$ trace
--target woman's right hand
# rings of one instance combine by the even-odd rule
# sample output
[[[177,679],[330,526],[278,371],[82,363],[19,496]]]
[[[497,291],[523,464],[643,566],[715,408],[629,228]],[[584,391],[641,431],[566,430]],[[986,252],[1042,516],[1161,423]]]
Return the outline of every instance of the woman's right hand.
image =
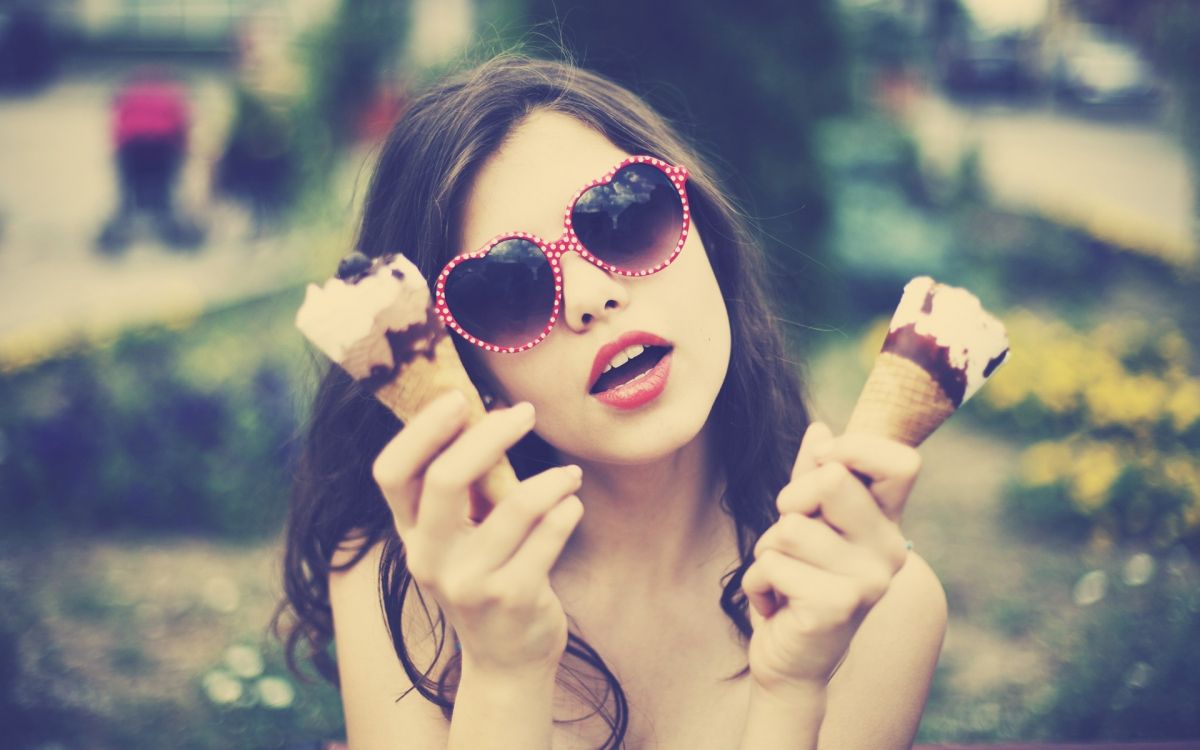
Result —
[[[488,413],[481,421],[465,429],[467,410],[463,395],[453,392],[437,398],[414,417],[383,449],[373,466],[374,477],[391,508],[398,534],[404,545],[408,570],[423,591],[434,597],[461,642],[464,670],[508,676],[519,673],[555,671],[567,644],[567,621],[562,605],[550,585],[549,574],[584,510],[574,493],[580,487],[582,471],[574,466],[553,468],[522,481],[512,495],[494,499],[496,506],[481,524],[467,519],[470,485],[484,475],[534,424],[534,408],[527,403]]]

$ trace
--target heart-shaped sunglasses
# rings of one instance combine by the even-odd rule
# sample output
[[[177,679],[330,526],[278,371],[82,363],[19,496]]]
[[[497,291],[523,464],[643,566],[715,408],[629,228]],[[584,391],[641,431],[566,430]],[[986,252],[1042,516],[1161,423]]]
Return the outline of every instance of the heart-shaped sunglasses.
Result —
[[[685,186],[688,170],[650,156],[631,156],[618,163],[607,174],[583,187],[569,203],[564,215],[564,233],[550,243],[527,232],[509,232],[496,236],[476,252],[460,255],[449,261],[438,276],[435,288],[435,308],[446,325],[470,342],[488,351],[513,353],[527,350],[546,338],[559,317],[563,298],[563,279],[560,258],[571,251],[603,270],[626,277],[646,276],[662,270],[674,261],[685,244],[691,222]]]

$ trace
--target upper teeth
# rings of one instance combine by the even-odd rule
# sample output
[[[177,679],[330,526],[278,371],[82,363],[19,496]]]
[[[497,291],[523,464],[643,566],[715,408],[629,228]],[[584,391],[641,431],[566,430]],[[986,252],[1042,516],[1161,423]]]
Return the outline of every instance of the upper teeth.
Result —
[[[642,345],[636,344],[624,349],[615,355],[604,369],[602,374],[622,365],[645,351],[646,347]]]

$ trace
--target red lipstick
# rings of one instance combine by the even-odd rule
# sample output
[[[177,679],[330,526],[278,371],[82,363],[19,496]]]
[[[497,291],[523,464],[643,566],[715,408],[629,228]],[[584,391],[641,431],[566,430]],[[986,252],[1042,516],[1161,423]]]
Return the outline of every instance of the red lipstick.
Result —
[[[596,356],[587,383],[587,390],[589,394],[605,368],[615,355],[628,347],[637,345],[667,348],[668,352],[648,371],[633,380],[592,395],[603,403],[622,409],[636,408],[656,398],[665,389],[671,361],[670,342],[656,335],[641,331],[632,331],[601,347]]]

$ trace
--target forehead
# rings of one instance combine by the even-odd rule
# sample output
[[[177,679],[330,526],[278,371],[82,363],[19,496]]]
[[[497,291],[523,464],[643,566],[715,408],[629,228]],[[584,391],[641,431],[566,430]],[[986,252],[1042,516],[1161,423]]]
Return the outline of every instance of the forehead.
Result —
[[[509,231],[533,232],[547,240],[556,239],[562,232],[563,212],[572,196],[589,182],[601,177],[627,154],[596,131],[572,117],[555,112],[539,111],[530,115],[515,128],[501,147],[484,163],[468,195],[463,215],[462,252],[473,251],[498,234]]]

